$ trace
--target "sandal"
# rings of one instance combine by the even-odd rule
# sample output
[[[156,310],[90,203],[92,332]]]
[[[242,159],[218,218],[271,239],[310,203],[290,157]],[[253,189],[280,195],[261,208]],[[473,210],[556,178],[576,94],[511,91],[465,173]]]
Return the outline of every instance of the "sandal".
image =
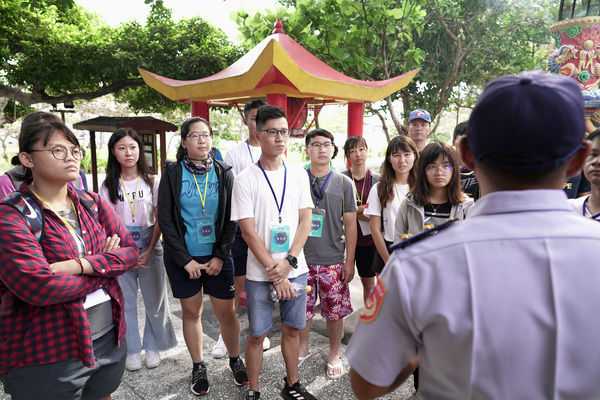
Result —
[[[343,364],[341,360],[336,364],[334,365],[327,363],[327,374],[328,378],[333,379],[337,379],[343,376],[344,372]]]
[[[302,364],[303,362],[312,356],[312,352],[311,354],[310,350],[306,356],[299,356],[298,359],[298,369]]]

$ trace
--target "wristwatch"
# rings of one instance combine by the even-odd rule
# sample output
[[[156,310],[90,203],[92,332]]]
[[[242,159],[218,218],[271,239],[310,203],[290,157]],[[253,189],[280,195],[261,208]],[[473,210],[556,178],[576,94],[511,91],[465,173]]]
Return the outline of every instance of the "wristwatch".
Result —
[[[297,264],[297,258],[293,256],[288,254],[286,257],[286,258],[289,262],[291,266],[295,269],[297,269],[298,265]]]

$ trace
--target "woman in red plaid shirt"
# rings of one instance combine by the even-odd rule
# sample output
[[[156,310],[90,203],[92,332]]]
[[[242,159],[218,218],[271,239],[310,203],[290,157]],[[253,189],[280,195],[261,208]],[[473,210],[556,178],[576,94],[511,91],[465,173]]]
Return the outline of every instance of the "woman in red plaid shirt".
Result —
[[[109,399],[112,392],[119,386],[124,368],[126,349],[124,338],[123,297],[117,277],[136,265],[138,258],[137,247],[111,206],[94,193],[80,192],[66,184],[76,178],[84,152],[74,134],[60,122],[30,124],[22,127],[19,139],[19,160],[26,170],[20,196],[23,213],[7,202],[0,203],[0,239],[5,245],[0,257],[0,376],[5,390],[14,399]],[[43,222],[41,237],[36,237],[25,217],[35,220],[41,211]]]

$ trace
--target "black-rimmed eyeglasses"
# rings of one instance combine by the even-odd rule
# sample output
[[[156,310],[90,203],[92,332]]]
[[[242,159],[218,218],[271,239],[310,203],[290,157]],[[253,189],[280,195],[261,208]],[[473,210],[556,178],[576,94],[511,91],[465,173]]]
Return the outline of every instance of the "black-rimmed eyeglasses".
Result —
[[[69,150],[65,147],[61,145],[57,145],[50,149],[44,149],[27,151],[30,153],[36,152],[47,151],[51,152],[55,159],[59,160],[63,160],[67,157]],[[85,155],[85,150],[80,147],[75,147],[70,150],[71,155],[77,160],[83,159]]]
[[[272,128],[273,129],[264,129],[260,131],[262,132],[266,132],[266,133],[268,137],[275,137],[279,134],[283,137],[287,137],[290,135],[291,131],[290,129],[282,129],[280,130]]]

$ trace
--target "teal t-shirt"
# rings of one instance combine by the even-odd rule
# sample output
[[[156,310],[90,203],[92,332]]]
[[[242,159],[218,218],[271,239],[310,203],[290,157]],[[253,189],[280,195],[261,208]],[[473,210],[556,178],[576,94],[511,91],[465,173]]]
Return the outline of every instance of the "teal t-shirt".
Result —
[[[213,243],[199,243],[197,233],[196,225],[199,217],[202,216],[202,203],[198,188],[204,197],[205,185],[206,185],[205,215],[212,217],[213,225],[213,229],[217,219],[218,211],[218,187],[219,183],[215,171],[214,167],[205,175],[196,175],[198,186],[196,186],[193,174],[188,171],[182,163],[182,183],[180,195],[181,211],[182,217],[186,228],[185,239],[186,246],[191,256],[208,256],[212,255],[213,247]]]

